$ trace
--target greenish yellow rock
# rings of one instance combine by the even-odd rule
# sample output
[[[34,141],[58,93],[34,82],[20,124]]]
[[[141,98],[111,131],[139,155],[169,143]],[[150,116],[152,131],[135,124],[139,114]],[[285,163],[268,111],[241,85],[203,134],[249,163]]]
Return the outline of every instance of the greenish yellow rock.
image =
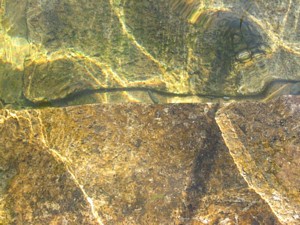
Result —
[[[23,84],[22,79],[22,72],[18,70],[13,70],[10,64],[7,64],[0,61],[0,100],[5,104],[14,104],[16,105],[20,103],[22,94],[22,88]]]
[[[266,89],[275,82],[296,82],[300,80],[299,35],[296,10],[298,2],[290,3],[286,1],[272,4],[259,1],[250,2],[224,1],[164,1],[160,0],[155,2],[143,0],[137,2],[130,0],[123,1],[111,0],[86,2],[69,0],[57,1],[13,1],[1,0],[0,61],[13,65],[12,69],[17,68],[23,72],[23,94],[26,99],[36,104],[48,104],[75,95],[79,96],[91,90],[99,92],[135,91],[154,92],[158,95],[165,95],[162,102],[178,102],[178,97],[185,103],[188,95],[191,101],[200,96],[199,102],[204,101],[205,97],[227,97],[236,98],[254,96],[263,98]],[[126,103],[137,99],[130,94],[122,100]],[[139,100],[145,102],[149,101],[149,96]]]

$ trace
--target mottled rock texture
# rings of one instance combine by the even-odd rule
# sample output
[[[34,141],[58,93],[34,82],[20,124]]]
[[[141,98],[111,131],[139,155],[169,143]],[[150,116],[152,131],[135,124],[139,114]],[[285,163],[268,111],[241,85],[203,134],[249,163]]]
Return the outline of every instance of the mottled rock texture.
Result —
[[[231,155],[241,174],[245,179],[249,186],[255,190],[271,207],[280,220],[287,224],[300,224],[300,181],[299,177],[300,169],[300,97],[283,97],[277,100],[266,103],[236,103],[222,109],[218,112],[217,122],[221,129],[223,137]]]
[[[97,104],[62,108],[52,108],[20,111],[0,110],[0,163],[1,189],[0,220],[2,224],[237,224],[281,224],[264,199],[253,190],[243,178],[221,137],[220,131],[214,118],[217,105],[205,104],[152,105],[140,104],[101,105]],[[293,176],[288,181],[293,183]],[[292,163],[290,169],[295,169]]]
[[[300,224],[299,166],[300,156],[299,97],[283,97],[277,100],[270,100],[283,94],[300,95],[300,37],[299,0],[266,1],[258,0],[251,1],[221,0],[210,1],[188,0],[15,0],[0,0],[0,191],[0,224],[219,224],[267,224]],[[211,102],[246,99],[264,99],[264,102],[243,102],[222,106],[214,104],[150,105],[145,104],[85,105],[91,103],[150,102],[154,103],[183,102]],[[8,108],[18,109],[30,106],[36,109],[16,111]],[[75,107],[49,108],[45,107],[79,105]]]

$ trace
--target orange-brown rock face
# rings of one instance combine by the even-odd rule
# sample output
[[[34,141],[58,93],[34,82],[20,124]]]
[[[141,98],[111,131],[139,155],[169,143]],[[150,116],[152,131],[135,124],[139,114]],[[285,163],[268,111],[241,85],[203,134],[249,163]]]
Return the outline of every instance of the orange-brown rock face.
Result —
[[[199,104],[163,105],[130,104],[128,105],[88,105],[72,107],[17,111],[2,110],[0,116],[0,160],[1,189],[0,220],[2,224],[238,224],[281,224],[264,199],[249,187],[234,163],[223,141],[218,127],[214,119],[216,105]],[[286,179],[293,183],[293,176]]]

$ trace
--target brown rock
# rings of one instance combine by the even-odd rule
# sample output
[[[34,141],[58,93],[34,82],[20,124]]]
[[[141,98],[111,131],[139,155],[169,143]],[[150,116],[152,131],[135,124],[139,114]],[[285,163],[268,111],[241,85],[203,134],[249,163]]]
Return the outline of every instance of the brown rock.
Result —
[[[0,198],[4,200],[0,207],[0,221],[4,224],[63,224],[67,222],[74,224],[215,224],[279,224],[269,207],[247,184],[237,170],[220,136],[219,130],[214,120],[214,113],[216,106],[207,104],[155,105],[133,104],[129,105],[89,105],[74,107],[16,111],[2,110],[0,115],[0,135],[1,174],[5,179],[1,180]]]
[[[226,144],[240,172],[250,187],[254,189],[270,206],[279,219],[286,224],[300,224],[300,196],[299,191],[300,181],[299,177],[300,169],[300,129],[299,125],[300,111],[300,97],[287,96],[267,103],[236,103],[222,109],[218,113],[217,122],[221,129]]]
[[[0,114],[0,130],[1,134],[0,147],[0,174],[1,178],[0,195],[1,202],[0,207],[0,224],[63,224],[67,221],[72,224],[97,224],[90,212],[90,208],[87,200],[81,190],[66,169],[66,165],[56,160],[51,154],[43,141],[42,127],[40,125],[40,119],[38,111],[24,111],[21,113],[16,113],[12,111],[2,110]]]

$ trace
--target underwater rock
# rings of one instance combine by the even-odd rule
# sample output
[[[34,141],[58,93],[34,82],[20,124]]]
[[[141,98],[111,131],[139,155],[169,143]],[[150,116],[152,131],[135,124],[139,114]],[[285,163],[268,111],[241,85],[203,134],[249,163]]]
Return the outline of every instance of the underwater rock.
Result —
[[[0,110],[0,174],[1,178],[0,193],[0,223],[61,224],[65,223],[80,224],[200,224],[232,223],[247,224],[259,223],[268,224],[280,224],[277,219],[263,199],[248,187],[233,161],[222,139],[219,129],[214,120],[216,105],[206,104],[177,104],[161,105],[131,104],[107,105],[103,104],[21,111]]]
[[[219,110],[216,119],[222,133],[223,137],[232,157],[240,172],[250,187],[254,189],[270,206],[281,222],[285,224],[300,224],[300,198],[299,189],[300,181],[299,177],[300,169],[300,130],[299,126],[300,108],[300,96],[287,96],[265,103],[252,103],[248,102],[232,104]]]
[[[147,93],[148,89],[167,96],[169,102],[177,102],[176,97],[188,96],[195,97],[239,97],[260,96],[274,82],[288,81],[292,82],[300,81],[300,67],[297,13],[298,2],[286,3],[289,7],[285,9],[281,3],[274,3],[274,8],[268,3],[262,2],[210,1],[164,0],[155,1],[142,0],[138,2],[131,0],[123,1],[111,0],[86,2],[82,0],[43,1],[31,0],[19,2],[2,0],[0,8],[0,40],[5,39],[4,46],[0,46],[0,61],[12,64],[23,72],[23,97],[34,103],[44,103],[68,98],[90,90],[101,92],[138,90]],[[123,102],[137,101],[129,95]],[[138,101],[148,101],[143,98]],[[284,21],[281,25],[278,21]]]
[[[11,65],[0,61],[0,99],[3,103],[4,104],[14,104],[16,105],[21,104],[22,90],[23,83],[22,78],[22,72],[16,69],[14,70]]]

